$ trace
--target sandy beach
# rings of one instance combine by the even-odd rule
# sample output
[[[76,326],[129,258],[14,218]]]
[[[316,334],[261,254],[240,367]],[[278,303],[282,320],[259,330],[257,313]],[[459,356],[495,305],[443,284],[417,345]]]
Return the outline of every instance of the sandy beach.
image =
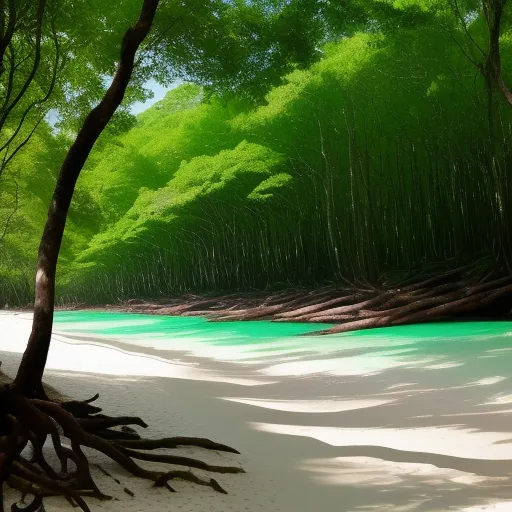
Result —
[[[91,325],[62,320],[56,324],[45,381],[75,399],[101,393],[99,404],[107,414],[141,415],[150,426],[145,436],[187,435],[204,436],[237,448],[241,455],[211,453],[198,449],[182,449],[178,451],[213,463],[243,466],[247,474],[215,476],[230,494],[225,495],[184,482],[175,483],[176,493],[151,488],[149,483],[132,477],[101,456],[91,454],[92,460],[112,476],[107,476],[95,465],[92,470],[101,490],[114,498],[107,502],[88,501],[92,511],[123,511],[238,512],[267,511],[271,512],[386,511],[512,511],[512,337],[505,327],[498,337],[476,327],[474,335],[452,341],[441,336],[416,341],[412,335],[391,337],[368,332],[358,336],[298,337],[268,344],[244,343],[229,346],[209,343],[199,336],[161,338],[151,331],[155,317],[132,316],[125,321],[128,335],[100,335],[91,333]],[[0,359],[4,373],[14,375],[30,329],[30,313],[0,313]],[[69,510],[69,504],[64,499],[46,499],[46,511]],[[137,326],[137,333],[130,334],[130,325]],[[139,333],[146,325],[147,335]]]

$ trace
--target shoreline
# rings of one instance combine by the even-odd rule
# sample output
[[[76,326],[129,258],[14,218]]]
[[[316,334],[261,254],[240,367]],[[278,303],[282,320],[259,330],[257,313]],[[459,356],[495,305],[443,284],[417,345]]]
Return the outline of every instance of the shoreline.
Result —
[[[246,474],[218,476],[229,495],[224,495],[180,481],[174,494],[130,476],[100,455],[91,454],[93,476],[102,491],[114,497],[109,502],[88,501],[92,512],[137,512],[151,505],[156,512],[173,509],[191,512],[239,512],[243,511],[308,512],[315,510],[372,510],[377,506],[385,512],[414,509],[424,512],[510,510],[511,452],[510,366],[512,358],[509,330],[493,335],[476,333],[469,338],[421,337],[385,338],[381,332],[364,338],[354,337],[323,338],[319,344],[302,337],[283,338],[278,346],[240,339],[240,324],[226,329],[222,336],[228,336],[234,345],[217,344],[216,333],[196,332],[180,337],[166,331],[144,335],[97,334],[89,340],[85,323],[76,331],[75,318],[55,332],[45,379],[50,386],[73,398],[86,398],[100,392],[99,404],[110,415],[140,414],[149,425],[148,436],[189,435],[208,437],[239,449],[242,455],[217,454],[198,449],[182,449],[179,454],[203,459],[210,464],[242,465]],[[31,326],[29,314],[0,314],[1,331],[8,334],[0,348],[5,375],[14,375]],[[62,498],[48,498],[47,510],[69,511],[69,504]],[[106,470],[112,477],[105,476],[96,465]],[[468,348],[455,348],[460,341]]]
[[[171,298],[148,300],[131,299],[114,304],[92,305],[86,304],[64,305],[55,308],[60,311],[89,310],[176,316],[200,316],[214,322],[264,320],[276,322],[286,322],[335,324],[330,328],[314,333],[320,335],[346,332],[372,328],[410,324],[438,322],[512,320],[512,276],[472,285],[464,281],[454,281],[455,275],[444,274],[401,288],[377,289],[336,288],[332,286],[315,289],[290,289],[272,293],[261,291],[220,294],[185,294]]]
[[[98,304],[75,303],[56,305],[56,311],[107,311],[154,315],[203,317],[212,322],[263,320],[277,322],[291,322],[314,324],[330,324],[327,329],[315,331],[316,335],[340,333],[375,328],[410,324],[467,321],[512,321],[512,276],[477,278],[467,274],[467,269],[462,268],[440,274],[418,277],[390,286],[341,287],[332,284],[315,288],[290,288],[273,291],[257,290],[225,292],[186,293],[172,297],[153,299],[128,299],[116,303]],[[31,311],[28,306],[20,311]]]

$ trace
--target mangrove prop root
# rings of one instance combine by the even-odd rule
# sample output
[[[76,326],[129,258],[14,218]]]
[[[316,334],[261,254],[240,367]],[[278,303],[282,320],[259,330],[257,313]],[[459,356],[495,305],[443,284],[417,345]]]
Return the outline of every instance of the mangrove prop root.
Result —
[[[193,473],[189,468],[196,468],[206,472],[226,474],[244,473],[243,468],[236,467],[212,465],[197,459],[160,452],[148,453],[154,450],[171,449],[181,446],[191,446],[211,450],[238,453],[235,449],[204,438],[178,437],[159,439],[143,439],[132,432],[128,425],[143,427],[148,426],[138,417],[110,417],[98,414],[84,415],[85,411],[79,404],[88,405],[93,399],[82,402],[73,402],[72,410],[78,412],[78,418],[63,403],[37,398],[27,398],[17,392],[8,384],[0,388],[0,491],[5,484],[28,497],[24,505],[12,504],[10,510],[14,512],[42,510],[43,499],[47,496],[61,496],[66,498],[70,504],[86,512],[90,510],[84,498],[89,497],[105,500],[111,498],[101,492],[92,477],[88,460],[83,451],[84,447],[96,450],[117,463],[134,476],[149,480],[156,486],[166,487],[171,493],[176,490],[168,483],[172,480],[183,480],[209,487],[218,492],[227,493],[215,479],[202,477]],[[54,469],[45,458],[43,447],[46,441],[51,441],[51,445],[60,463],[60,470]],[[143,468],[136,460],[164,463],[179,468],[166,471],[160,471]],[[28,445],[31,449],[31,459],[26,459],[22,453]],[[0,492],[0,512],[4,510],[4,494]],[[62,444],[62,436],[69,439],[70,449]],[[115,430],[116,426],[127,430]]]
[[[155,303],[129,301],[115,308],[123,311],[155,314],[192,316],[201,315],[213,322],[256,320],[268,320],[278,322],[334,323],[339,325],[313,334],[338,333],[362,329],[415,323],[463,319],[468,317],[486,319],[510,319],[512,315],[512,276],[489,272],[478,261],[446,272],[437,272],[435,268],[413,273],[399,281],[395,279],[391,281],[384,276],[380,280],[381,284],[373,286],[367,283],[360,285],[347,283],[344,287],[331,285],[315,290],[295,290],[270,294],[263,292],[251,292],[212,297],[199,297],[191,294],[178,298],[165,300]]]
[[[483,277],[473,276],[470,268],[462,268],[431,277],[425,276],[418,282],[405,281],[405,284],[379,288],[367,286],[363,289],[358,287],[346,288],[324,288],[315,292],[304,291],[300,294],[290,292],[272,295],[262,298],[231,296],[218,298],[217,304],[224,304],[220,307],[194,311],[214,322],[257,320],[268,320],[279,322],[334,323],[339,325],[312,334],[331,334],[378,327],[447,320],[455,320],[468,317],[486,319],[510,319],[512,315],[512,276],[508,275],[493,279],[488,274]],[[144,303],[138,306],[131,304],[131,309],[144,312]],[[180,314],[189,315],[184,309]],[[194,302],[189,306],[193,309]]]

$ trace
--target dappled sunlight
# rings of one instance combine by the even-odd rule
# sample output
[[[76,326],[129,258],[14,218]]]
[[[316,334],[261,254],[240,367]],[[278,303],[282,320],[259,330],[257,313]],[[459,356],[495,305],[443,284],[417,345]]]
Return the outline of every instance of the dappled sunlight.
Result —
[[[272,324],[268,322],[245,322],[241,325],[230,323],[208,323],[204,318],[190,317],[171,317],[153,316],[145,323],[143,315],[126,315],[111,313],[86,313],[91,318],[90,322],[77,321],[77,314],[64,312],[57,315],[56,332],[67,333],[81,333],[91,337],[114,339],[131,345],[163,351],[182,351],[191,356],[226,362],[239,362],[245,364],[257,364],[261,361],[271,357],[274,361],[284,361],[312,352],[318,352],[322,348],[316,345],[321,339],[317,337],[298,337],[294,335],[324,328],[321,324],[314,327],[297,324]]]
[[[510,512],[512,509],[512,501],[502,501],[498,502],[494,501],[489,501],[484,504],[475,506],[468,507],[460,510],[460,512]]]
[[[465,363],[459,362],[444,362],[446,363],[441,363],[437,364],[429,365],[424,366],[424,369],[435,370],[447,369],[456,367],[461,366]]]
[[[345,496],[357,495],[357,500],[349,510],[383,510],[391,512],[443,512],[450,510],[461,512],[488,512],[495,511],[510,512],[512,501],[500,501],[506,493],[509,475],[490,476],[468,471],[421,462],[398,462],[377,457],[359,456],[344,457],[305,459],[299,465],[299,469],[307,474],[310,480],[324,488],[338,487]]]
[[[352,428],[309,426],[260,423],[253,422],[250,426],[259,431],[277,434],[308,437],[336,447],[357,446],[378,446],[398,450],[413,452],[418,451],[455,457],[491,460],[505,460],[512,459],[512,432],[501,432],[479,431],[475,429],[463,428],[456,425],[418,428]]]
[[[356,492],[351,510],[383,510],[391,512],[443,512],[450,510],[475,512],[486,508],[462,508],[477,503],[493,503],[482,498],[504,498],[499,493],[509,485],[508,465],[512,459],[512,415],[509,374],[512,353],[505,345],[511,339],[503,323],[496,323],[496,335],[492,335],[493,323],[475,327],[475,336],[470,335],[472,326],[462,324],[449,333],[463,332],[463,338],[445,336],[441,326],[428,326],[378,330],[342,335],[325,336],[303,335],[311,326],[264,322],[210,323],[201,318],[162,317],[113,313],[58,313],[47,369],[52,378],[67,378],[74,381],[81,375],[91,380],[93,389],[129,386],[162,387],[167,400],[172,400],[175,379],[204,382],[201,394],[210,396],[210,413],[238,419],[244,435],[270,436],[276,444],[276,433],[281,435],[276,445],[291,446],[289,454],[279,452],[288,473],[301,475],[314,488]],[[3,335],[0,351],[21,355],[30,331],[32,315],[24,314],[0,314],[0,328]],[[223,383],[222,388],[211,387],[210,382]]]
[[[485,404],[483,405],[497,405],[508,404],[512,404],[512,394],[503,395],[499,394],[501,395],[497,395],[491,400]]]
[[[484,386],[496,384],[504,380],[506,380],[506,377],[500,376],[493,376],[495,377],[490,377],[481,379],[477,381],[467,384],[469,385],[473,385]]]
[[[305,354],[312,352],[307,348],[292,348],[281,342],[275,342],[269,341],[263,350],[255,349],[254,345],[248,344],[232,345],[223,346],[209,344],[210,339],[193,336],[185,338],[179,338],[173,339],[165,338],[161,339],[149,338],[143,341],[137,339],[123,338],[119,341],[127,341],[141,347],[170,351],[169,350],[183,351],[192,356],[226,362],[237,362],[246,365],[255,365],[259,364],[266,359],[270,358],[274,361],[287,361],[291,359],[298,358]]]
[[[388,391],[389,390],[408,387],[417,385],[417,383],[398,383],[387,387]]]
[[[334,457],[336,458],[313,459],[304,461],[299,468],[310,473],[314,479],[323,484],[334,485],[371,486],[412,485],[414,480],[419,484],[437,487],[444,484],[452,483],[466,485],[477,485],[489,480],[500,481],[500,477],[488,477],[460,471],[450,468],[441,468],[430,464],[397,462],[367,457]]]
[[[490,354],[497,354],[508,353],[512,352],[512,347],[504,347],[506,348],[492,349],[485,351]],[[512,333],[508,333],[507,335],[512,337]]]
[[[152,355],[120,349],[104,343],[72,341],[61,335],[54,335],[46,366],[47,371],[69,371],[113,376],[152,377],[161,377],[231,383],[244,386],[251,386],[269,383],[263,379],[248,378],[224,375],[220,372],[201,368],[197,363],[172,361]],[[31,326],[28,315],[11,316],[3,315],[0,319],[3,336],[1,350],[5,352],[23,353]]]
[[[274,400],[224,397],[223,400],[274,410],[287,412],[308,413],[328,413],[348,411],[385,405],[393,402],[393,400],[341,400],[335,397],[328,399],[302,400]]]
[[[478,416],[501,415],[507,415],[512,414],[512,409],[507,409],[503,410],[489,411],[469,412],[446,414],[430,415],[416,416],[416,418],[435,418],[433,417],[442,418],[455,418],[457,417],[461,418],[465,418],[473,416]]]
[[[321,325],[278,323],[263,321],[211,323],[200,317],[168,317],[100,312],[64,312],[57,314],[56,331],[62,333],[84,334],[89,337],[106,338],[129,344],[131,350],[137,347],[167,352],[176,351],[197,359],[240,364],[254,375],[273,378],[304,377],[322,374],[339,377],[374,376],[388,371],[414,369],[436,373],[435,378],[452,379],[452,370],[465,366],[467,357],[482,357],[494,350],[501,350],[512,329],[506,322],[491,322],[444,324],[431,324],[427,326],[404,326],[325,336],[307,336],[311,330],[325,328]],[[452,387],[467,384],[459,382],[445,383]],[[474,375],[486,379],[487,375]]]
[[[46,368],[50,370],[72,370],[76,372],[92,373],[115,376],[161,377],[231,383],[246,386],[252,386],[266,383],[253,379],[239,378],[222,375],[218,372],[208,371],[190,363],[181,363],[171,362],[163,358],[120,350],[112,347],[86,343],[80,344],[69,342],[64,338],[54,336],[54,343],[50,351]]]
[[[263,322],[210,323],[199,317],[167,317],[117,313],[72,311],[56,313],[55,342],[49,357],[49,369],[102,373],[112,375],[152,376],[233,382],[246,385],[265,384],[289,378],[315,378],[322,375],[338,378],[374,377],[398,372],[415,377],[413,381],[390,382],[378,390],[379,396],[356,396],[358,401],[389,400],[389,396],[406,398],[410,394],[439,393],[443,387],[453,391],[469,387],[498,385],[505,377],[489,374],[491,363],[475,364],[486,353],[500,355],[499,362],[505,369],[506,352],[501,352],[505,340],[510,338],[508,325],[502,322],[471,324],[415,326],[371,330],[332,336],[296,336],[312,330],[311,325]],[[0,320],[5,337],[1,350],[19,353],[23,350],[29,333],[31,314],[1,315]],[[479,402],[486,405],[507,403],[504,391],[500,389]],[[227,364],[222,371],[204,369],[215,362],[234,363],[241,368]],[[262,407],[266,397],[246,398],[253,401],[246,404]],[[456,349],[461,343],[456,334],[466,336],[464,350]],[[322,398],[308,397],[306,409]],[[117,345],[115,349],[105,340],[115,340]],[[283,404],[274,403],[275,410],[282,410]],[[329,408],[346,406],[329,403]],[[63,344],[62,350],[55,347],[56,342]],[[352,396],[340,397],[346,403]]]
[[[512,94],[512,0],[402,0],[129,0],[118,2],[78,0],[2,0],[0,10],[0,241],[0,512],[64,511],[153,512],[445,512],[512,511]]]
[[[270,366],[261,370],[261,373],[270,376],[291,376],[310,375],[320,373],[326,373],[331,375],[344,376],[349,376],[375,374],[393,368],[422,366],[430,360],[418,360],[407,357],[394,357],[387,354],[383,355],[377,354],[364,355],[349,357],[335,358],[315,360],[310,359],[296,362],[287,362]]]

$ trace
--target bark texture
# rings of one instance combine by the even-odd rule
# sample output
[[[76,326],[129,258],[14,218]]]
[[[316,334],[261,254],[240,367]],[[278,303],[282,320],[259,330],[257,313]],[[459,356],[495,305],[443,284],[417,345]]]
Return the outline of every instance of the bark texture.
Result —
[[[512,318],[512,275],[499,276],[479,275],[479,270],[470,266],[434,275],[417,276],[396,284],[362,288],[356,286],[349,288],[326,287],[313,291],[288,291],[271,294],[233,294],[214,298],[189,295],[172,300],[156,302],[129,302],[115,308],[122,311],[154,314],[192,316],[204,316],[214,322],[229,321],[266,320],[286,322],[332,323],[337,325],[314,334],[329,334],[370,328],[429,322],[450,321],[466,319],[502,319],[507,320]]]
[[[42,379],[50,345],[53,321],[56,268],[67,216],[77,180],[90,152],[99,136],[122,101],[133,70],[136,51],[150,30],[160,0],[144,0],[138,22],[124,34],[119,63],[112,83],[101,102],[87,117],[62,166],[51,202],[38,254],[35,289],[34,319],[28,344],[14,382],[6,382],[5,375],[0,374],[0,511],[4,512],[3,484],[34,498],[22,509],[16,503],[11,505],[11,512],[44,510],[43,502],[44,496],[57,495],[64,496],[72,507],[77,507],[86,512],[90,510],[84,498],[88,496],[100,499],[110,499],[100,491],[91,475],[89,462],[83,451],[83,447],[92,448],[116,462],[132,475],[152,481],[155,486],[164,486],[174,493],[169,481],[180,479],[207,486],[219,492],[226,492],[215,479],[196,476],[189,468],[218,473],[242,473],[242,468],[211,465],[196,459],[162,452],[161,449],[171,450],[179,446],[195,446],[205,449],[237,453],[233,448],[203,438],[185,437],[145,440],[130,426],[147,427],[146,423],[139,417],[112,417],[101,414],[101,409],[91,404],[98,399],[97,395],[85,401],[67,400],[53,390],[43,386]],[[179,468],[166,471],[147,470],[135,460],[159,462]],[[49,441],[60,462],[60,471],[55,470],[46,460],[44,450]],[[26,447],[31,447],[31,459],[24,456]],[[62,444],[62,436],[70,441],[70,448]],[[45,0],[40,0],[41,16],[44,11]],[[0,39],[6,34],[0,21]],[[158,448],[158,454],[147,453]]]
[[[78,177],[95,143],[122,101],[133,70],[136,51],[150,30],[159,0],[145,0],[137,23],[125,33],[122,43],[120,59],[114,78],[102,101],[88,115],[62,165],[48,212],[48,216],[39,248],[35,286],[34,318],[31,335],[14,383],[14,388],[26,396],[34,396],[41,384],[50,344],[53,322],[55,285],[56,268],[68,212]]]
[[[482,72],[487,82],[490,89],[501,94],[510,106],[512,106],[512,92],[507,85],[503,77],[502,70],[500,48],[500,41],[501,26],[504,10],[507,0],[482,0],[483,9],[488,29],[488,49],[486,57],[482,66]]]

